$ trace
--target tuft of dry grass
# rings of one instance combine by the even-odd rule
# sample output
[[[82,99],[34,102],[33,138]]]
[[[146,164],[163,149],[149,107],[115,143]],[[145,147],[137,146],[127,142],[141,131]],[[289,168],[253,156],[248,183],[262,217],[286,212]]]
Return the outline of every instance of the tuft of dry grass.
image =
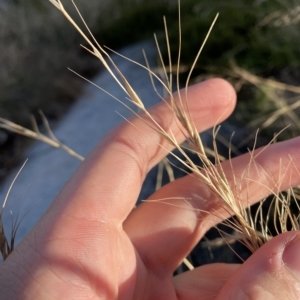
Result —
[[[90,36],[90,39],[75,22],[67,12],[60,0],[49,0],[67,19],[83,37],[90,47],[85,49],[100,60],[103,65],[127,95],[132,103],[147,115],[152,122],[145,121],[148,125],[160,135],[175,148],[176,148],[184,158],[175,157],[185,166],[203,183],[209,187],[211,191],[221,199],[224,207],[231,215],[235,215],[234,221],[229,223],[229,226],[234,227],[239,232],[244,244],[253,252],[255,251],[267,240],[265,231],[262,235],[257,234],[255,223],[256,222],[242,205],[240,199],[236,199],[235,193],[232,189],[226,177],[218,158],[216,144],[214,142],[214,150],[216,154],[216,164],[212,163],[206,154],[203,144],[191,117],[188,110],[187,99],[187,89],[192,72],[207,39],[217,18],[214,19],[205,39],[199,50],[197,55],[187,77],[186,86],[186,92],[184,96],[179,93],[179,102],[175,102],[172,94],[173,78],[172,61],[170,47],[168,39],[168,33],[166,20],[164,20],[169,63],[169,72],[167,72],[156,37],[157,47],[164,75],[164,80],[161,80],[149,67],[146,59],[146,66],[140,66],[148,69],[151,79],[156,78],[163,86],[171,100],[170,108],[181,125],[189,143],[191,151],[196,152],[203,165],[199,167],[192,161],[172,134],[165,131],[152,117],[144,106],[142,101],[113,61],[105,49],[96,41],[76,6],[74,2],[72,1],[84,25]],[[289,215],[287,203],[277,196],[274,202],[278,212],[281,203],[283,205],[286,217],[280,216],[280,224],[283,224],[285,218]],[[179,72],[181,49],[181,32],[179,27],[179,46],[175,84],[179,92]],[[109,60],[120,79],[119,80],[104,58]],[[179,9],[179,25],[180,21],[180,7]],[[216,129],[214,136],[214,141],[217,133]],[[162,100],[164,98],[159,94]],[[284,226],[280,229],[284,230]],[[254,164],[254,157],[252,162]]]
[[[180,101],[176,102],[173,96],[173,84],[179,93],[179,82],[181,47],[181,29],[179,25],[179,52],[175,65],[172,60],[166,19],[164,19],[166,42],[168,53],[168,67],[163,59],[157,38],[155,38],[161,66],[159,74],[150,69],[145,54],[145,65],[138,65],[148,71],[154,88],[160,98],[164,101],[165,97],[157,92],[154,83],[154,78],[161,84],[170,100],[167,104],[172,111],[188,141],[188,147],[180,145],[171,132],[167,132],[158,124],[145,107],[143,102],[111,58],[107,50],[97,42],[74,2],[72,2],[84,26],[82,30],[67,11],[60,0],[49,0],[76,29],[89,46],[81,46],[94,56],[99,59],[104,68],[111,74],[112,79],[116,81],[129,99],[134,105],[144,112],[148,119],[143,121],[175,148],[179,151],[183,158],[171,153],[180,162],[203,184],[207,186],[220,199],[222,207],[230,215],[235,215],[234,219],[226,220],[225,224],[236,231],[235,235],[229,238],[238,239],[250,249],[253,253],[272,237],[268,227],[269,219],[274,220],[277,234],[290,230],[297,230],[299,226],[299,217],[292,214],[290,207],[292,202],[296,203],[298,209],[298,196],[293,189],[284,194],[277,191],[269,191],[274,195],[267,217],[263,216],[262,209],[265,200],[262,201],[253,217],[253,213],[242,205],[245,201],[239,198],[237,191],[232,188],[228,181],[221,164],[222,159],[218,153],[216,142],[218,128],[214,128],[213,141],[213,150],[216,162],[211,161],[189,112],[188,105],[188,95],[187,88],[194,68],[218,16],[214,19],[190,69],[185,86],[186,92],[182,94],[178,93]],[[79,159],[84,159],[66,146],[61,144],[53,135],[45,119],[44,119],[50,138],[40,133],[34,124],[34,132],[4,119],[0,119],[0,127],[40,140],[52,146],[61,148]],[[1,222],[0,214],[0,247],[4,249],[7,243]],[[194,163],[187,153],[187,151],[195,152],[202,163],[201,167]],[[257,79],[247,74],[243,73],[244,79]],[[283,87],[279,84],[269,80],[268,84],[275,84],[279,88]],[[255,163],[255,157],[252,156],[249,166]],[[180,9],[180,1],[178,1],[179,9],[179,24],[181,20]],[[193,268],[186,259],[185,261],[189,268]],[[236,67],[235,72],[241,71]],[[247,174],[245,169],[245,179]],[[284,86],[284,88],[292,88]]]

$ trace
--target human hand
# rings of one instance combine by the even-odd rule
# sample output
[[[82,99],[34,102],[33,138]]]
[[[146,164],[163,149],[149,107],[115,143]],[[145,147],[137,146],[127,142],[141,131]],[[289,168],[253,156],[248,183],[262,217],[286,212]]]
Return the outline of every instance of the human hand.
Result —
[[[203,266],[174,277],[173,272],[208,229],[220,221],[212,214],[202,214],[200,210],[211,212],[222,211],[222,206],[209,189],[192,176],[181,178],[160,189],[149,200],[167,198],[171,200],[156,203],[146,202],[133,209],[143,181],[148,171],[166,155],[171,146],[140,119],[136,117],[111,132],[92,152],[82,164],[40,221],[7,259],[0,269],[0,299],[23,299],[169,299],[300,299],[300,236],[298,232],[291,232],[278,236],[259,249],[243,265],[215,264]],[[285,174],[280,179],[282,189],[300,184],[300,179],[295,169],[300,166],[299,153],[300,140],[296,139],[272,145],[256,158],[256,165],[249,172],[250,181],[241,185],[241,196],[251,204],[266,196],[278,180],[279,174]],[[231,86],[223,80],[212,79],[189,89],[189,106],[193,120],[199,131],[207,129],[230,114],[235,104],[235,94]],[[163,128],[173,133],[180,142],[184,137],[168,108],[163,102],[152,109],[151,113]],[[235,176],[239,178],[249,163],[250,155],[246,154],[231,161]],[[232,169],[228,162],[223,162],[223,168],[229,180],[233,185]],[[182,197],[190,200],[182,201],[180,207],[165,204],[172,203],[172,197]],[[202,197],[195,200],[195,193]],[[294,166],[288,163],[293,158]]]

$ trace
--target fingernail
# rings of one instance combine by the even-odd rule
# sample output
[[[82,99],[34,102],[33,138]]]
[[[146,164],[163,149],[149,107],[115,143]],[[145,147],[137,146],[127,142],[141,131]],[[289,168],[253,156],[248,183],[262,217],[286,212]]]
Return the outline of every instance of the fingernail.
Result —
[[[289,268],[296,276],[300,278],[300,237],[296,238],[289,243],[287,244],[282,257],[283,261],[285,264],[285,266]]]

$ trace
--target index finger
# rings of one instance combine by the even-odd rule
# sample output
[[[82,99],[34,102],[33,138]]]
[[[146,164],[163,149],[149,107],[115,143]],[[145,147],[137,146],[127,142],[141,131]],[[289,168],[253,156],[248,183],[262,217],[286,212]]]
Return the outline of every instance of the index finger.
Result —
[[[138,117],[134,117],[129,123],[122,124],[107,136],[92,152],[79,168],[71,180],[63,190],[52,207],[53,213],[57,216],[57,211],[66,213],[74,218],[93,220],[101,220],[107,222],[123,222],[133,207],[139,194],[142,183],[148,171],[168,153],[161,145],[172,151],[172,147]],[[192,118],[199,131],[212,127],[217,121],[221,121],[229,115],[235,106],[235,93],[232,87],[225,81],[221,79],[212,79],[197,85],[189,89],[189,106]],[[149,111],[163,129],[173,134],[180,143],[184,140],[184,136],[179,128],[172,112],[165,103],[160,103]]]

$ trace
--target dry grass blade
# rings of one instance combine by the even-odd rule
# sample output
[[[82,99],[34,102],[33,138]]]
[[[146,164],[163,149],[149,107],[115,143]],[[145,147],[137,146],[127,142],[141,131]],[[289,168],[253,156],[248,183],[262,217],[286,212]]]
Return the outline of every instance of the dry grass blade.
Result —
[[[66,152],[70,155],[82,161],[84,160],[84,158],[73,150],[57,140],[53,133],[45,116],[40,112],[43,122],[48,133],[50,137],[48,137],[40,132],[39,131],[36,122],[34,118],[32,118],[33,128],[34,126],[35,131],[30,130],[12,122],[7,120],[0,117],[0,128],[2,128],[16,133],[45,143],[51,146],[56,148],[60,148]]]
[[[5,233],[5,232],[2,220],[3,213],[10,193],[13,186],[19,175],[25,166],[27,160],[26,160],[16,175],[11,183],[4,199],[0,213],[0,252],[2,256],[3,260],[5,260],[14,249],[15,235],[16,237],[17,230],[19,225],[22,220],[21,219],[18,223],[18,218],[16,218],[15,222],[12,223],[11,234],[11,235],[10,239],[8,239]]]
[[[263,78],[250,73],[244,69],[239,68],[234,62],[231,62],[232,72],[233,77],[234,75],[244,79],[245,80],[255,85],[259,85],[264,84],[274,88],[275,89],[293,92],[299,94],[300,92],[300,87],[283,83],[278,81],[266,78]]]
[[[283,100],[282,102],[277,96],[273,94],[273,99],[279,107],[277,110],[272,113],[269,114],[271,115],[261,117],[251,122],[250,121],[250,126],[255,126],[261,123],[260,128],[266,128],[270,126],[278,120],[281,116],[288,115],[293,122],[294,122],[298,129],[300,129],[300,122],[295,113],[291,113],[295,110],[300,107],[300,100],[298,100],[292,104],[288,104]],[[299,97],[296,98],[299,99]]]
[[[167,158],[164,158],[158,165],[157,177],[155,190],[161,189],[163,180],[163,175],[164,169],[165,169],[168,175],[169,182],[171,182],[175,180],[174,173],[172,168]]]

